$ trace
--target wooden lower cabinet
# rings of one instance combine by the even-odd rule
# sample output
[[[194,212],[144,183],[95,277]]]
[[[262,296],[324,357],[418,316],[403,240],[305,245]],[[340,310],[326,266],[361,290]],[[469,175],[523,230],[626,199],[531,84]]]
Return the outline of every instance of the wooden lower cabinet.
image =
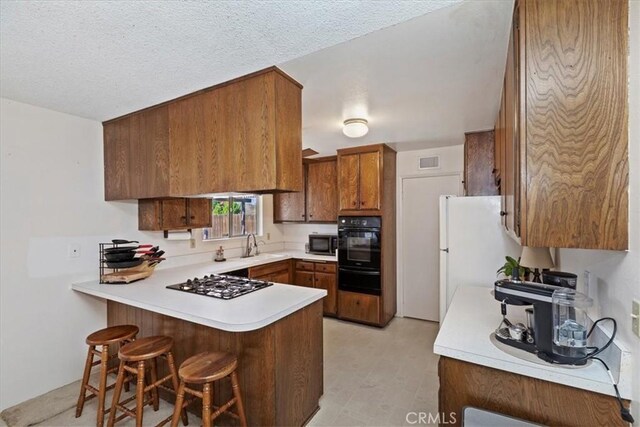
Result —
[[[344,291],[338,291],[338,317],[347,320],[352,320],[364,323],[379,325],[380,321],[380,296]]]
[[[295,279],[294,284],[299,286],[310,287],[314,287],[314,271],[306,271],[296,270],[295,275]]]
[[[463,407],[470,406],[507,415],[543,425],[554,426],[628,426],[620,417],[620,409],[614,397],[512,373],[446,357],[440,357],[438,369],[439,381],[439,413],[447,415],[451,425],[461,426]]]
[[[336,316],[338,308],[337,305],[337,267],[335,262],[317,262],[296,260],[295,263],[295,279],[294,283],[299,286],[312,287],[320,289],[326,289],[327,295],[323,300],[323,314],[329,316]]]
[[[291,275],[291,260],[285,260],[261,265],[249,268],[249,278],[277,283],[292,284]]]
[[[327,292],[327,296],[323,300],[323,310],[325,314],[336,315],[337,313],[337,305],[336,282],[336,273],[324,273],[316,271],[315,274],[314,287],[320,289],[325,289]]]

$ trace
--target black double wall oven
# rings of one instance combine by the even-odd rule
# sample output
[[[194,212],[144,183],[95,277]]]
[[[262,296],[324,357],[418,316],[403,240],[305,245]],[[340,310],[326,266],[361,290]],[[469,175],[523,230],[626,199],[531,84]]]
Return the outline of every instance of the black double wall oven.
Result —
[[[377,295],[381,295],[381,217],[352,217],[340,216],[338,220],[338,288],[342,290]]]

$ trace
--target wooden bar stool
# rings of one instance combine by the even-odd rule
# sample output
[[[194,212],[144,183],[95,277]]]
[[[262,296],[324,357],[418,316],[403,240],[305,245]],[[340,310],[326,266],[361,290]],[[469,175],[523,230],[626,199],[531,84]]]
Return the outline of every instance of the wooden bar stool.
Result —
[[[136,419],[136,426],[141,427],[143,419],[143,407],[149,404],[153,405],[153,409],[157,411],[159,407],[158,388],[174,393],[178,388],[178,378],[172,353],[173,339],[165,335],[141,338],[122,347],[118,353],[120,361],[108,423],[109,427],[113,426],[117,422],[129,416]],[[137,376],[136,389],[136,394],[130,398],[120,401],[120,397],[127,372]],[[165,358],[170,373],[161,379],[157,378],[157,357]],[[145,387],[145,370],[150,367],[151,383]],[[136,405],[135,412],[124,405],[136,399]],[[188,424],[187,412],[182,410],[182,420],[184,425]],[[157,425],[162,426],[171,420],[171,415]],[[168,381],[172,381],[172,388],[167,387],[163,384]],[[123,414],[116,418],[116,414],[119,409]]]
[[[104,416],[110,409],[105,409],[105,397],[106,391],[114,387],[115,385],[106,386],[107,374],[117,371],[117,367],[108,368],[108,364],[110,360],[116,357],[116,353],[109,355],[109,346],[115,344],[122,345],[133,341],[139,331],[139,327],[132,325],[119,325],[99,330],[91,334],[86,338],[86,342],[89,346],[80,392],[76,408],[76,418],[80,417],[82,413],[85,401],[98,396],[97,422],[97,426],[103,426]],[[100,378],[99,387],[97,388],[89,384],[89,380],[92,368],[100,364]],[[100,357],[94,363],[94,356]],[[100,351],[95,348],[100,346]]]
[[[188,393],[203,400],[202,418],[204,427],[210,427],[215,419],[224,412],[239,420],[242,427],[247,425],[236,372],[237,364],[237,357],[231,354],[220,352],[204,352],[191,357],[181,364],[179,371],[180,382],[172,422],[172,427],[177,427],[177,415],[196,399],[184,402],[184,394]],[[230,377],[234,397],[226,403],[219,407],[213,406],[213,392],[212,387],[214,382],[226,377]],[[186,383],[203,385],[202,392],[186,387]],[[236,404],[237,414],[227,410]]]

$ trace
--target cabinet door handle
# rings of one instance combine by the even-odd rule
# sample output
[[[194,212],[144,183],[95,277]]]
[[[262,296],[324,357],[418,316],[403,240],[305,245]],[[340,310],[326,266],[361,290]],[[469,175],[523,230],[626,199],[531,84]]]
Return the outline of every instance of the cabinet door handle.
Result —
[[[314,216],[311,214],[308,216],[312,218]]]
[[[506,216],[507,214],[507,212],[505,211],[500,211],[500,216]]]
[[[192,220],[196,219],[195,218],[195,216],[191,215],[190,218]]]
[[[187,219],[186,216],[181,216],[180,218],[185,225],[187,223]]]
[[[353,206],[356,206],[356,202],[354,200],[352,203]]]
[[[363,206],[367,203],[365,201],[361,201],[361,205]]]

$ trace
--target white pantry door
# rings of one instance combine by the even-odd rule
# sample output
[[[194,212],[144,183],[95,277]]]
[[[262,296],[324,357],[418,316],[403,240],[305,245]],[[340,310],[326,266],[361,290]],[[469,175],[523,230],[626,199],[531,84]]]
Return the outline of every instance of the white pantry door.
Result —
[[[404,316],[438,322],[439,318],[439,199],[440,195],[461,195],[461,179],[459,174],[454,175],[432,176],[413,178],[403,178],[402,185],[402,255],[401,265],[403,278],[402,282],[403,292],[402,302],[403,306],[402,312]]]

